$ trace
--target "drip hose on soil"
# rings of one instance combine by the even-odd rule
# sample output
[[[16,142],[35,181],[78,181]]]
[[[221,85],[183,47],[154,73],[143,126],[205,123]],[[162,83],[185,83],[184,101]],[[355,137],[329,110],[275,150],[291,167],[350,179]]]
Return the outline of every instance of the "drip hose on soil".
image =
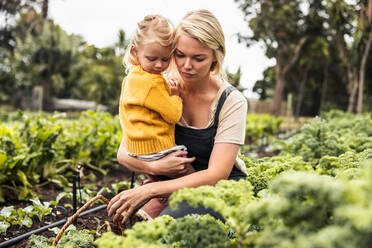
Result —
[[[67,216],[66,218],[53,223],[49,225],[47,225],[35,230],[33,230],[29,232],[16,237],[10,240],[5,241],[0,243],[0,248],[3,248],[10,247],[29,237],[33,234],[38,234],[43,232],[51,228],[65,224],[67,221]],[[107,207],[106,205],[102,205],[91,209],[90,209],[80,214],[79,217],[85,216],[85,215],[93,213],[97,211],[99,211]]]
[[[100,199],[101,200],[103,200],[108,206],[109,202],[104,196],[100,195],[99,195],[97,196],[96,196],[82,206],[75,214],[71,216],[62,228],[58,234],[53,242],[52,246],[55,247],[60,239],[62,235],[67,228],[80,214],[82,212],[87,208],[94,202]]]

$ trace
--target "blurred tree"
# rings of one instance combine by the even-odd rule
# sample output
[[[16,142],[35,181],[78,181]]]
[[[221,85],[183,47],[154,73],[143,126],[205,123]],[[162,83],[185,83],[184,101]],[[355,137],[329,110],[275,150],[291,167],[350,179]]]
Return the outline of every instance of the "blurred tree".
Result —
[[[324,1],[308,0],[301,0],[290,3],[284,0],[268,1],[236,0],[243,11],[253,33],[250,37],[239,34],[240,41],[249,45],[255,42],[262,42],[266,50],[266,57],[275,58],[277,63],[274,67],[265,70],[263,79],[256,82],[253,90],[259,93],[261,98],[273,96],[277,99],[279,86],[285,81],[281,94],[294,93],[295,114],[316,115],[322,111],[330,108],[347,109],[354,111],[358,98],[357,112],[361,112],[363,101],[363,95],[368,93],[366,105],[371,107],[372,94],[368,88],[364,86],[366,80],[367,85],[371,85],[369,73],[371,68],[368,62],[368,56],[371,52],[372,36],[371,22],[372,18],[372,0],[347,1],[331,0]],[[307,40],[301,47],[300,53],[296,56],[302,38]],[[286,11],[291,5],[292,11]],[[274,91],[273,82],[276,86]]]
[[[361,113],[362,112],[363,102],[364,88],[365,76],[365,69],[368,56],[371,52],[372,38],[372,0],[368,0],[368,2],[363,4],[362,2],[362,5],[360,18],[361,20],[361,25],[364,32],[365,30],[367,34],[365,40],[365,47],[361,60],[360,64],[359,77],[359,89],[358,94],[357,113]],[[369,32],[368,34],[368,30],[369,28]]]
[[[120,29],[118,33],[118,37],[117,43],[116,41],[114,45],[115,47],[115,52],[117,56],[123,56],[127,47],[129,43],[129,39],[127,38],[125,33],[124,30]]]
[[[285,84],[285,78],[290,69],[295,65],[300,55],[301,50],[308,38],[305,32],[305,15],[301,8],[302,0],[279,0],[271,1],[249,0],[234,0],[240,4],[239,7],[243,12],[245,19],[249,22],[249,26],[253,32],[253,36],[247,36],[239,33],[239,42],[245,42],[248,46],[253,42],[263,42],[266,50],[266,56],[270,58],[275,58],[276,62],[275,68],[276,78],[275,90],[272,111],[275,115],[280,115],[282,96]]]
[[[47,97],[44,103],[44,110],[53,110],[52,97],[63,98],[71,98],[91,100],[109,107],[111,112],[116,112],[118,103],[122,80],[125,75],[122,59],[127,42],[124,30],[119,31],[118,39],[113,46],[102,48],[97,48],[92,45],[87,45],[80,36],[69,35],[57,25],[50,20],[46,20],[33,10],[19,16],[14,29],[17,34],[13,51],[4,49],[0,60],[0,102],[6,102],[17,108],[31,107],[28,101],[35,86],[42,86]]]
[[[68,77],[72,67],[77,61],[81,49],[80,47],[83,43],[81,37],[73,35],[69,35],[58,26],[49,21],[43,22],[38,21],[44,19],[34,11],[29,12],[21,15],[20,20],[18,21],[16,29],[21,30],[26,30],[24,36],[16,36],[16,45],[12,51],[7,50],[5,62],[8,71],[14,75],[15,83],[15,88],[22,89],[19,96],[16,95],[14,100],[22,103],[26,96],[30,96],[34,86],[42,85],[44,91],[43,95],[45,96],[43,104],[43,109],[48,110],[52,110],[53,108],[51,99],[64,87],[64,79]],[[26,28],[30,26],[33,28]]]
[[[122,81],[126,74],[122,62],[124,51],[120,45],[119,47],[117,42],[113,47],[98,48],[91,46],[87,47],[84,52],[84,65],[79,83],[80,94],[79,98],[92,100],[105,105],[109,107],[110,112],[117,113]]]
[[[302,3],[308,3],[307,14],[304,19],[305,31],[308,37],[309,37],[308,42],[304,47],[296,67],[297,80],[299,83],[295,91],[298,94],[295,94],[296,104],[294,113],[296,117],[300,116],[302,107],[307,103],[303,102],[306,98],[306,92],[311,93],[316,92],[319,97],[313,98],[311,102],[307,104],[310,108],[310,112],[313,114],[318,114],[322,105],[326,95],[328,71],[328,66],[330,58],[328,41],[325,39],[324,34],[325,33],[323,25],[324,21],[322,14],[324,11],[324,7],[320,1],[314,0],[310,0]]]
[[[49,0],[42,0],[42,15],[45,20],[48,16],[49,4]]]
[[[263,79],[256,81],[256,82],[253,88],[253,92],[258,93],[260,97],[261,100],[265,100],[268,98],[273,98],[274,94],[275,80],[276,82],[275,72],[275,68],[273,67],[269,67],[263,71]]]
[[[0,15],[4,21],[0,25],[0,47],[7,49],[13,49],[15,45],[15,36],[16,36],[14,28],[16,23],[16,19],[19,18],[21,13],[28,12],[36,8],[40,7],[40,0],[2,0],[0,3]]]
[[[241,92],[242,92],[247,89],[246,88],[242,86],[240,81],[241,79],[242,74],[240,65],[235,73],[229,72],[228,68],[225,69],[225,73],[227,77],[228,82],[238,90]]]
[[[327,35],[335,44],[339,50],[339,55],[346,68],[348,81],[347,90],[349,95],[348,112],[354,112],[357,95],[358,94],[357,112],[360,113],[362,111],[363,93],[364,88],[365,68],[368,55],[371,53],[372,33],[372,0],[350,1],[344,1],[328,0],[326,3],[326,13],[329,17],[325,25],[329,26]]]

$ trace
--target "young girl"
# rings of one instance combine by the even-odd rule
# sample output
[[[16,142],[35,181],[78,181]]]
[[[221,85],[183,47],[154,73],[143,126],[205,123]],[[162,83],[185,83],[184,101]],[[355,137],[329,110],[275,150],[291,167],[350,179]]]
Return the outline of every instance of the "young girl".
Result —
[[[175,126],[182,114],[182,101],[179,95],[178,84],[174,82],[169,85],[161,74],[168,68],[170,61],[170,57],[173,51],[174,35],[174,31],[171,25],[164,17],[157,15],[147,15],[139,24],[132,40],[128,46],[127,51],[124,57],[124,62],[129,72],[122,85],[119,108],[119,115],[121,124],[123,131],[123,137],[127,154],[132,157],[147,161],[157,160],[175,151],[181,150],[185,151],[187,147],[175,145],[175,138],[174,134]],[[184,174],[176,176],[181,176],[194,172],[192,166],[188,164]],[[155,181],[157,178],[150,176],[150,181]],[[155,205],[151,201],[147,205]],[[151,218],[153,214],[148,213]]]

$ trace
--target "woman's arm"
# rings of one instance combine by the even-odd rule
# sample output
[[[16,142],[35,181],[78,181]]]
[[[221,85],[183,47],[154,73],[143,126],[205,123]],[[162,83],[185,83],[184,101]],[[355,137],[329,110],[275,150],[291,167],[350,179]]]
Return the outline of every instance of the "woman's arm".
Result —
[[[204,185],[215,185],[219,181],[223,179],[227,179],[230,174],[237,156],[239,149],[239,145],[230,143],[216,143],[213,148],[209,162],[208,169],[199,171],[193,173],[180,178],[175,179],[166,181],[158,182],[154,183],[151,187],[152,191],[152,197],[168,195],[182,188],[191,187],[196,187]]]
[[[175,179],[150,183],[133,189],[124,191],[114,197],[110,202],[107,209],[109,216],[114,215],[114,221],[118,221],[123,212],[124,214],[123,223],[138,209],[146,203],[150,199],[154,197],[166,196],[180,189],[188,187],[196,187],[204,185],[215,185],[220,179],[227,179],[231,171],[239,149],[239,145],[230,143],[215,143],[210,157],[208,169],[200,171]]]
[[[185,151],[179,151],[172,153],[165,157],[161,159],[154,161],[145,161],[137,159],[128,155],[126,151],[124,143],[124,139],[122,139],[117,155],[117,159],[119,163],[124,166],[133,171],[145,174],[152,175],[163,175],[171,177],[176,177],[179,175],[185,174],[189,170],[188,165],[193,162],[195,158],[186,158],[187,152]]]

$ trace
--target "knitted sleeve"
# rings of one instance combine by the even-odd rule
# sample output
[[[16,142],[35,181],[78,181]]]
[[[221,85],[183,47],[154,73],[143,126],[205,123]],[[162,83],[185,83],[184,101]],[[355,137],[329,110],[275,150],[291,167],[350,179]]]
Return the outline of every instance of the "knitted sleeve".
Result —
[[[181,117],[182,113],[182,99],[178,96],[170,96],[168,92],[164,86],[160,84],[157,84],[150,89],[144,103],[145,107],[159,113],[164,120],[170,124],[176,124]]]

